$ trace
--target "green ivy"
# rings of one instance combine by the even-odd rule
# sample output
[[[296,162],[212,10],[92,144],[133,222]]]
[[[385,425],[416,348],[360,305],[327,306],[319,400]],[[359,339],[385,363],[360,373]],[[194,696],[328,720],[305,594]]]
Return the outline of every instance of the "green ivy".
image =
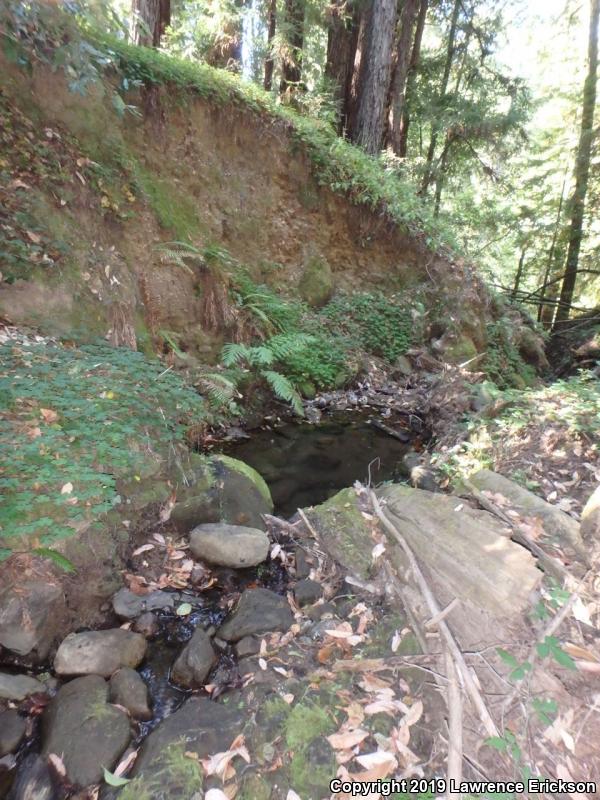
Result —
[[[187,422],[205,415],[203,399],[171,372],[166,372],[160,362],[147,360],[142,354],[124,348],[115,349],[103,344],[90,344],[76,348],[50,344],[25,345],[7,343],[0,346],[0,449],[5,455],[0,473],[0,558],[8,556],[11,551],[50,546],[73,533],[81,525],[110,510],[121,502],[117,489],[118,478],[134,479],[148,462],[148,453],[160,454],[172,441],[182,439]]]

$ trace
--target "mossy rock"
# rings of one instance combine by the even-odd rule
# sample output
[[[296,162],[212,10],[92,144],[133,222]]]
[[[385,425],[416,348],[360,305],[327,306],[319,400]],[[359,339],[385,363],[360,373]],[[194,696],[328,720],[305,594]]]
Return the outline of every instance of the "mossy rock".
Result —
[[[328,262],[320,258],[312,257],[306,263],[298,288],[300,294],[303,300],[311,306],[316,308],[324,306],[331,297],[334,289],[333,273]]]
[[[477,348],[472,339],[467,334],[461,334],[449,341],[444,348],[444,359],[451,364],[462,364],[475,358],[478,354]]]
[[[223,455],[207,456],[191,454],[187,465],[183,466],[172,479],[177,485],[177,501],[170,517],[181,532],[186,533],[199,524],[220,522],[266,529],[261,515],[273,513],[273,503],[269,489],[263,478],[254,469],[243,462]]]
[[[364,579],[369,578],[372,543],[366,522],[358,506],[357,497],[353,489],[348,488],[339,492],[324,503],[306,512],[309,519],[320,535],[323,544],[333,558],[351,573]]]

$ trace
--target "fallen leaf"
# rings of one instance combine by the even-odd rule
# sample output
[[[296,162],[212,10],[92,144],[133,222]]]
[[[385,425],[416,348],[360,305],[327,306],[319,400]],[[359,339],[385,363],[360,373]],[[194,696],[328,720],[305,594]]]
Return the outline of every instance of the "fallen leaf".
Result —
[[[365,739],[369,736],[369,732],[360,728],[355,730],[341,731],[326,737],[332,748],[336,750],[345,750],[350,749],[361,743]]]
[[[63,761],[57,754],[52,753],[49,754],[47,759],[54,769],[59,776],[64,778],[66,775],[66,769]]]
[[[67,482],[62,486],[61,490],[61,494],[68,494],[72,493],[73,489],[73,485],[71,482]]]
[[[373,780],[385,778],[396,770],[398,763],[394,755],[385,751],[379,750],[372,753],[363,755],[357,757],[356,761],[368,771],[368,778],[363,774],[359,776],[353,776],[355,780]]]
[[[121,776],[125,774],[129,769],[137,757],[138,752],[137,750],[133,750],[118,764],[114,771],[114,776]]]
[[[38,244],[41,242],[41,237],[37,234],[31,231],[27,230],[26,232],[28,237],[33,243]]]
[[[398,630],[396,630],[392,638],[391,647],[392,652],[396,653],[398,649],[402,640],[402,636]]]
[[[179,616],[188,616],[192,611],[192,605],[186,602],[179,605],[176,610],[176,614]]]
[[[45,422],[49,423],[53,423],[58,419],[58,415],[55,411],[50,409],[40,408],[40,413]]]
[[[133,551],[132,556],[136,556],[148,551],[152,550],[155,546],[152,544],[144,544],[139,547],[135,550]]]
[[[286,795],[286,800],[301,800],[300,796],[293,790],[291,788]]]
[[[205,800],[229,800],[226,794],[221,790],[217,788],[212,788],[207,791],[204,795]]]

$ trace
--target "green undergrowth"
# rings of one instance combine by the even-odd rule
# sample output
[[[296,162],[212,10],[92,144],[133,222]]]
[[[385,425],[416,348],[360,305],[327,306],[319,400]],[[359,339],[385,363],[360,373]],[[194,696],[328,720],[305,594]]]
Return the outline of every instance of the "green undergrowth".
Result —
[[[535,369],[524,361],[511,337],[511,331],[507,320],[502,319],[487,324],[487,348],[483,368],[490,380],[502,389],[516,388],[521,389],[533,384],[537,377]]]
[[[52,546],[121,502],[117,487],[118,479],[141,480],[165,453],[170,445],[183,437],[186,422],[204,418],[205,410],[201,397],[157,361],[150,361],[141,354],[124,348],[115,349],[103,344],[68,347],[50,343],[25,345],[7,342],[0,347],[0,448],[5,456],[0,473],[0,560],[15,551]]]

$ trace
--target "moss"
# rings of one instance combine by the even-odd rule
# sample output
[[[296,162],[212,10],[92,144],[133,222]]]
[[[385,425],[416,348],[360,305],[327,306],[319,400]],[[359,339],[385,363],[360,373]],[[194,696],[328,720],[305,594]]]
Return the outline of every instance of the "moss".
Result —
[[[299,292],[303,300],[313,307],[320,307],[325,305],[332,295],[334,287],[332,270],[328,262],[320,258],[312,257],[307,263],[304,269],[299,285]]]
[[[331,733],[335,730],[335,724],[322,707],[305,703],[298,703],[292,710],[286,722],[286,745],[293,750],[305,746],[318,737]]]
[[[257,471],[247,464],[231,457],[220,454],[213,457],[214,460],[223,464],[230,469],[243,475],[251,481],[256,486],[267,503],[273,507],[273,503],[270,491],[265,481]]]
[[[294,753],[290,765],[290,785],[301,797],[321,797],[328,796],[329,783],[336,772],[337,766],[333,751],[325,739],[314,739],[312,743]]]
[[[140,165],[135,166],[135,176],[159,222],[162,227],[174,233],[179,240],[186,240],[193,232],[197,232],[200,225],[193,202],[183,195],[175,191],[169,180],[158,178]]]
[[[265,778],[258,775],[252,775],[245,779],[240,794],[237,795],[238,800],[268,800],[271,796],[272,788]]]

